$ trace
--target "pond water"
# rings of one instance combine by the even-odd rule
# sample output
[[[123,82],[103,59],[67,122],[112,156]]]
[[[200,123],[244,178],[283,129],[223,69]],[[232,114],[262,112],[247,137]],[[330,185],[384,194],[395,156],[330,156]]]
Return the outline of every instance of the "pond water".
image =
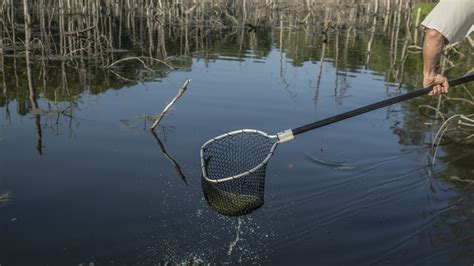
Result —
[[[8,90],[2,97],[0,110],[0,264],[144,264],[200,262],[286,265],[333,264],[452,264],[467,265],[474,261],[473,167],[474,151],[473,146],[452,144],[440,147],[434,165],[431,143],[439,126],[434,120],[421,115],[416,106],[437,101],[423,98],[381,109],[300,135],[293,141],[280,145],[267,167],[264,205],[252,213],[238,217],[226,217],[211,209],[202,194],[199,149],[206,140],[226,132],[243,128],[258,129],[272,134],[407,92],[420,84],[420,54],[412,54],[405,70],[405,81],[401,88],[390,74],[388,34],[375,34],[373,52],[368,59],[365,45],[371,34],[362,30],[329,32],[327,44],[317,32],[286,31],[280,40],[278,31],[245,32],[238,29],[224,37],[209,37],[205,47],[198,45],[183,57],[178,42],[168,48],[176,50],[177,62],[185,61],[186,66],[170,72],[156,74],[142,82],[126,81],[102,70],[88,72],[87,84],[79,84],[77,68],[66,66],[71,90],[72,100],[56,99],[54,95],[64,93],[64,86],[52,86],[47,90],[41,89],[37,98],[39,108],[58,111],[36,115],[29,104],[24,71],[18,71],[19,89],[15,89],[13,71],[6,74]],[[170,102],[186,79],[192,80],[187,90],[157,128],[157,140],[147,129],[151,123],[144,117],[156,115]],[[48,81],[61,80],[61,64],[50,65]],[[144,75],[135,63],[129,67],[128,79]],[[41,70],[35,65],[38,87],[41,82]],[[468,178],[456,183],[447,177],[453,176]],[[177,172],[169,157],[179,165],[182,175]]]

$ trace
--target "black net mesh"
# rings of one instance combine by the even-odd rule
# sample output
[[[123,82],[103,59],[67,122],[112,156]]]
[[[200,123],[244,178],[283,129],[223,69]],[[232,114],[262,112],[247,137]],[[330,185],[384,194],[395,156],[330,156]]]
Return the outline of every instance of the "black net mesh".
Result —
[[[206,163],[207,173],[208,178],[214,180],[219,180],[228,177],[234,176],[243,173],[252,169],[263,162],[266,157],[268,156],[275,141],[268,137],[258,133],[248,132],[242,132],[234,135],[230,135],[214,141],[202,148],[204,159]]]
[[[221,214],[228,216],[239,216],[248,214],[261,207],[264,202],[264,189],[265,177],[253,180],[253,184],[248,183],[242,187],[242,182],[236,182],[237,180],[228,181],[220,183],[212,183],[203,178],[202,179],[202,186],[205,198],[211,208]],[[244,193],[239,193],[238,190],[246,192]]]
[[[219,213],[229,216],[235,216],[249,213],[263,205],[264,199],[264,192],[266,163],[254,171],[240,177],[224,181],[219,181],[223,179],[244,173],[252,169],[261,164],[270,153],[276,140],[258,133],[248,132],[241,132],[241,133],[224,137],[210,143],[202,149],[208,178],[212,180],[218,180],[219,182],[209,182],[203,178],[202,185],[205,197],[211,207]]]

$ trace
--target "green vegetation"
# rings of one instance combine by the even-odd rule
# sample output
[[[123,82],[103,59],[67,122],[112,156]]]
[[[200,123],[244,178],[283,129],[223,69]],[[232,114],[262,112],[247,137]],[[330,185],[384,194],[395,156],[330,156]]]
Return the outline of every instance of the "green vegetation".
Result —
[[[422,3],[418,3],[413,6],[412,20],[415,21],[416,21],[417,13],[420,8],[420,15],[419,22],[421,23],[435,6],[435,3],[431,3],[421,2]]]

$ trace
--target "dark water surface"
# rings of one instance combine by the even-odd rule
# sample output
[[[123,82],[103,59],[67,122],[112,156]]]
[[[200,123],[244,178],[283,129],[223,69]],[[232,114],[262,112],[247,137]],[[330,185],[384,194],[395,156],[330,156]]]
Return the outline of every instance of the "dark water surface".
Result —
[[[208,49],[205,56],[200,50],[188,58],[189,66],[143,83],[114,82],[114,88],[94,91],[85,87],[75,94],[72,117],[55,114],[42,114],[39,121],[33,113],[25,109],[21,96],[14,97],[0,106],[0,195],[0,265],[50,264],[67,265],[93,262],[97,264],[148,264],[169,262],[244,263],[295,265],[334,264],[450,264],[469,265],[474,262],[473,147],[453,144],[442,147],[434,164],[430,144],[439,125],[429,126],[432,120],[420,115],[415,106],[428,100],[420,99],[372,112],[300,135],[293,141],[279,146],[267,169],[264,205],[253,213],[239,217],[226,217],[215,212],[207,204],[201,189],[199,150],[202,144],[210,138],[228,131],[244,128],[254,128],[273,133],[346,111],[405,92],[419,84],[419,68],[407,69],[407,84],[398,89],[398,84],[388,81],[386,61],[388,46],[383,35],[374,36],[380,52],[372,54],[367,65],[365,50],[358,38],[367,39],[370,33],[362,32],[352,41],[342,32],[333,32],[326,47],[317,33],[298,48],[279,47],[280,40],[264,33],[256,47],[238,46],[232,38]],[[179,165],[185,177],[185,182],[161,150],[158,142],[146,129],[144,116],[157,114],[175,95],[186,79],[192,79],[189,88],[173,109],[161,122],[157,134],[167,152]],[[38,107],[46,109],[53,97],[40,93]],[[471,179],[459,183],[448,181],[452,175]],[[38,151],[38,121],[41,129],[41,156]],[[64,109],[70,103],[60,99],[56,104]],[[322,46],[328,51],[320,62]],[[52,78],[60,73],[51,71]]]

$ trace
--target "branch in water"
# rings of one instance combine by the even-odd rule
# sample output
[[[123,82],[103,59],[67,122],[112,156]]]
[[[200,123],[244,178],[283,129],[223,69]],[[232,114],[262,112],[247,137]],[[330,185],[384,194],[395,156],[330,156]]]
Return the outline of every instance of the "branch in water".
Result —
[[[163,117],[168,111],[176,102],[184,93],[186,91],[187,87],[191,80],[187,79],[181,88],[178,92],[178,93],[172,101],[165,107],[161,113],[154,118],[154,122],[150,128],[150,130],[154,131],[154,130],[157,126]]]

